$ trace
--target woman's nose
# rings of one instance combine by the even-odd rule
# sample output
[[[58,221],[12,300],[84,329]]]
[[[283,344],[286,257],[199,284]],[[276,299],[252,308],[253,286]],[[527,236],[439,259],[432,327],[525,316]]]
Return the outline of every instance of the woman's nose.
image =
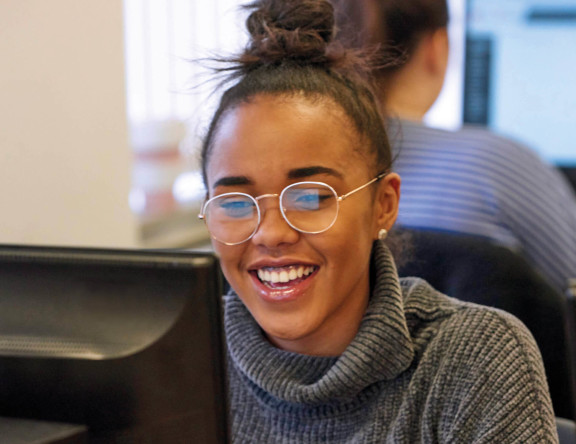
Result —
[[[296,230],[292,228],[284,218],[280,209],[278,199],[266,199],[266,203],[259,201],[260,206],[261,216],[260,224],[252,239],[256,244],[268,247],[277,247],[282,244],[290,244],[295,242],[299,239],[300,233]]]

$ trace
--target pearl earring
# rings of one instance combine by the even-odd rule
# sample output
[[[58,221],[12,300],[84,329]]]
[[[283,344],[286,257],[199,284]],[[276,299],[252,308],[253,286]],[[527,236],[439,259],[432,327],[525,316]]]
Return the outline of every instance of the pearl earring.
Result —
[[[385,229],[383,228],[379,230],[378,235],[378,239],[381,241],[385,240],[388,234],[388,231]]]

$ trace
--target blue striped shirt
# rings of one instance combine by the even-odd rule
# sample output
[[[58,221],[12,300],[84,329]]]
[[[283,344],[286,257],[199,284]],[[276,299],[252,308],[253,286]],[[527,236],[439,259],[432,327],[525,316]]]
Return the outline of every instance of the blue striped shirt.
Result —
[[[567,279],[576,277],[576,197],[572,188],[558,170],[546,163],[533,151],[525,146],[480,128],[466,128],[456,131],[450,131],[427,127],[418,123],[402,121],[391,122],[389,131],[396,158],[394,170],[400,174],[402,182],[398,224],[407,227],[449,231],[481,236],[520,252],[557,288],[563,290],[567,287]]]

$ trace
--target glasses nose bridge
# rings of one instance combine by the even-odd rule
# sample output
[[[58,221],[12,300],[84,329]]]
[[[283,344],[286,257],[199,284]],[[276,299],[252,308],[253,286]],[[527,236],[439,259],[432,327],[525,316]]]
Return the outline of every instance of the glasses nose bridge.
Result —
[[[259,208],[262,213],[264,209],[261,203],[261,200],[265,199],[274,198],[278,198],[278,208],[280,205],[280,194],[276,193],[267,193],[269,194],[264,194],[256,197],[254,198]]]
[[[287,219],[281,204],[281,200],[282,194],[280,193],[267,193],[269,194],[264,194],[253,198],[257,203],[259,209],[260,215],[260,219],[257,230],[259,229],[262,224],[265,217],[266,212],[270,209],[278,209],[279,212],[283,220],[291,226]],[[277,206],[267,206],[265,209],[261,204],[261,200],[265,199],[269,199],[272,198],[277,198]]]

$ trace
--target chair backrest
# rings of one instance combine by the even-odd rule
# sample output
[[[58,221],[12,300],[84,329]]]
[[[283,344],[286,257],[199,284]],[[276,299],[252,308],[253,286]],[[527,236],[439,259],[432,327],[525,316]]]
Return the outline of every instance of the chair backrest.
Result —
[[[458,299],[498,308],[513,314],[525,324],[533,335],[541,351],[556,416],[576,419],[576,406],[572,388],[576,387],[566,328],[566,303],[564,295],[557,291],[540,276],[523,257],[502,246],[498,246],[483,238],[442,232],[418,230],[404,230],[409,236],[413,250],[411,259],[399,268],[399,276],[415,276],[422,277],[438,290]]]
[[[576,381],[576,279],[570,279],[568,289],[567,289],[565,301],[566,305],[566,317],[567,335],[569,346],[569,361],[571,368],[573,381]],[[576,383],[573,383],[572,390],[573,398],[576,399]]]
[[[573,420],[557,417],[556,420],[557,429],[559,437],[559,444],[576,444],[576,424]]]

